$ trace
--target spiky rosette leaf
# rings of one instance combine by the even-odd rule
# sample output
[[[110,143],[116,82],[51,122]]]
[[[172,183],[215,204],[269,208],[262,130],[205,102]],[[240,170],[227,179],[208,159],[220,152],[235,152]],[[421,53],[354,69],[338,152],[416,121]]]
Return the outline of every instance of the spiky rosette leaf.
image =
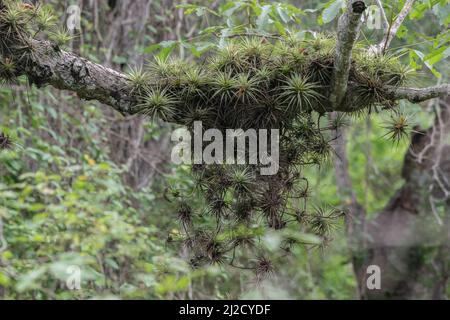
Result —
[[[0,82],[12,83],[16,81],[16,75],[17,69],[16,71],[16,66],[12,59],[6,58],[5,57],[2,61],[0,58]]]
[[[220,107],[225,107],[231,104],[235,97],[234,84],[233,77],[231,73],[225,72],[219,72],[213,80],[212,85],[214,91],[212,95],[213,99],[217,100]]]
[[[256,276],[258,281],[264,280],[273,276],[275,272],[275,268],[274,265],[271,260],[270,260],[266,257],[262,256],[257,259],[256,264],[255,270]]]
[[[186,99],[191,100],[198,101],[199,99],[203,101],[208,101],[208,91],[205,86],[209,80],[205,71],[198,67],[193,67],[188,69],[182,77],[181,82],[183,86],[183,95]]]
[[[316,207],[315,212],[310,215],[309,220],[309,227],[313,233],[319,236],[326,237],[330,236],[333,231],[337,228],[338,224],[338,220],[341,216],[341,213],[333,209],[329,209],[321,207]]]
[[[141,103],[137,105],[138,112],[147,116],[154,120],[159,119],[167,121],[173,118],[175,114],[176,106],[178,102],[168,91],[167,89],[153,88],[145,91]]]
[[[259,83],[258,79],[254,77],[250,77],[249,74],[238,74],[233,80],[233,88],[235,91],[235,95],[238,101],[244,104],[253,104],[258,103],[262,94],[259,88]]]
[[[56,17],[51,7],[47,6],[39,6],[37,9],[35,20],[36,26],[38,30],[37,29],[38,32],[47,30],[55,26],[56,24]]]
[[[245,71],[245,62],[241,53],[241,48],[237,42],[230,41],[227,45],[220,49],[218,51],[215,57],[211,61],[211,65],[213,69],[219,71],[233,74],[240,73]]]
[[[287,107],[290,113],[297,116],[299,113],[318,109],[324,96],[319,93],[320,86],[316,83],[309,82],[309,78],[296,74],[295,74],[282,81],[283,85],[279,88],[281,91],[278,97],[279,102]]]
[[[388,131],[384,136],[393,142],[400,143],[402,139],[407,138],[411,132],[411,128],[408,116],[399,112],[397,112],[391,115],[390,119],[387,124],[384,128]]]
[[[181,83],[181,79],[183,74],[188,67],[185,61],[179,60],[181,59],[167,58],[155,57],[153,61],[150,62],[147,69],[151,77],[161,82],[162,81],[170,82],[171,81],[177,81]]]
[[[6,38],[12,35],[17,36],[22,33],[25,33],[27,28],[27,10],[17,2],[6,2],[6,9],[0,12],[0,28],[4,34]]]
[[[150,74],[146,71],[144,70],[142,66],[137,66],[135,67],[130,67],[130,71],[127,73],[127,77],[129,81],[132,88],[132,93],[142,94],[145,90],[149,88],[149,83],[151,80]]]
[[[216,111],[212,108],[207,108],[201,105],[193,104],[189,104],[183,112],[181,118],[182,123],[190,129],[193,129],[195,122],[202,122],[202,125],[206,127],[212,127],[217,116]]]
[[[50,33],[50,38],[58,47],[62,47],[68,45],[74,38],[67,29],[59,29],[54,32]]]
[[[178,220],[182,223],[184,227],[189,227],[192,225],[193,215],[193,210],[186,200],[184,199],[179,203],[177,211],[178,219]]]
[[[268,56],[270,52],[270,46],[266,40],[259,38],[245,38],[239,42],[240,52],[242,59],[245,64],[246,69],[251,70],[256,70],[260,68],[266,61],[267,63]]]
[[[235,192],[240,195],[245,194],[249,194],[253,188],[254,186],[255,181],[255,177],[253,173],[247,168],[236,168],[231,172],[231,176],[230,178],[231,184]]]

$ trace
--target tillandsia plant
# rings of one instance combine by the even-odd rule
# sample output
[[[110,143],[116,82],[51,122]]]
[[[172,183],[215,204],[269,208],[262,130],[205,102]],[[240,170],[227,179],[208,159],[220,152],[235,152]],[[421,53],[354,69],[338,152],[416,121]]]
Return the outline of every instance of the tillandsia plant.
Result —
[[[10,137],[4,133],[2,132],[0,132],[0,150],[4,150],[11,149],[13,145],[13,143]]]
[[[229,39],[205,60],[197,64],[170,58],[157,58],[144,68],[134,68],[126,75],[110,70],[63,51],[61,46],[70,39],[66,33],[54,30],[54,21],[51,11],[40,6],[32,7],[24,6],[16,0],[0,1],[0,77],[6,81],[12,81],[20,75],[27,75],[30,82],[39,85],[51,84],[57,88],[75,90],[81,98],[96,99],[113,106],[123,114],[140,114],[185,126],[193,131],[193,122],[202,121],[205,129],[215,128],[223,132],[228,129],[277,129],[280,133],[280,155],[278,172],[271,176],[260,175],[260,165],[193,165],[192,172],[194,183],[191,190],[182,190],[175,187],[168,188],[166,197],[176,204],[178,216],[183,232],[170,237],[170,241],[182,243],[192,251],[191,262],[194,267],[210,264],[226,264],[255,270],[258,280],[273,273],[273,263],[266,258],[259,244],[266,227],[276,230],[284,230],[294,225],[319,237],[323,246],[331,239],[336,222],[343,214],[339,211],[309,206],[310,187],[303,170],[308,166],[321,165],[331,157],[333,134],[345,121],[339,116],[330,124],[325,117],[328,112],[340,111],[357,115],[376,110],[394,108],[398,99],[395,89],[405,83],[410,73],[395,56],[379,57],[359,45],[355,46],[348,70],[348,89],[344,97],[331,99],[339,84],[333,76],[334,67],[341,63],[335,54],[340,38],[319,35],[313,40],[299,40],[290,36],[270,38],[263,36],[239,36]],[[280,256],[284,256],[294,244],[313,245],[290,235],[283,243]],[[204,200],[203,209],[195,208],[189,201],[194,191],[200,193]],[[245,262],[237,249],[252,254],[255,258]],[[393,134],[391,138],[400,138],[406,125],[402,124]],[[46,34],[50,35],[50,42],[43,40]],[[362,14],[356,6],[354,14]]]

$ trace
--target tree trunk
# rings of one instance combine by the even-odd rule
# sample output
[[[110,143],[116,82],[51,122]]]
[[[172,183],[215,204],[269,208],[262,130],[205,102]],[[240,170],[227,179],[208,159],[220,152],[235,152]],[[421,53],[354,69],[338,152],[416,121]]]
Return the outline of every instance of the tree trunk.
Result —
[[[434,125],[426,131],[414,134],[411,145],[405,159],[402,175],[405,183],[382,212],[365,224],[365,238],[356,238],[359,243],[359,249],[353,252],[355,270],[358,280],[361,298],[368,299],[444,299],[449,275],[450,208],[450,108],[447,103],[442,103],[436,111],[436,120]],[[381,268],[381,289],[369,290],[366,283],[368,277],[367,270],[372,264]],[[356,234],[350,234],[350,242],[354,242]]]

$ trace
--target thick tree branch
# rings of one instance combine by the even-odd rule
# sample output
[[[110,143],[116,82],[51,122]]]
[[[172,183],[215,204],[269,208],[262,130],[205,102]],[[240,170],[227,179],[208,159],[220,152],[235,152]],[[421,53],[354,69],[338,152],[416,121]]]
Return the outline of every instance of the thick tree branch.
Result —
[[[362,23],[362,15],[366,8],[365,1],[349,0],[347,10],[339,19],[335,58],[333,77],[330,97],[330,101],[333,107],[335,108],[340,105],[344,98],[348,87],[348,81],[351,64],[353,47],[359,36]]]
[[[124,115],[130,115],[139,111],[136,106],[139,102],[131,84],[126,75],[87,60],[72,53],[65,52],[53,43],[47,41],[30,39],[20,34],[14,34],[3,32],[0,44],[0,54],[9,57],[18,58],[15,62],[17,66],[16,75],[26,75],[30,81],[38,86],[50,85],[62,90],[74,91],[80,98],[88,100],[97,100],[113,108]],[[330,85],[330,104],[326,111],[357,112],[352,105],[349,92],[349,73],[351,68],[353,47],[358,38],[361,25],[361,16],[366,7],[363,1],[349,0],[347,12],[340,18],[335,57],[333,81]],[[413,102],[419,102],[438,97],[444,97],[449,95],[449,85],[421,89],[409,88],[397,88],[393,87],[379,88],[383,92],[386,100],[395,100],[406,99]]]
[[[414,103],[418,103],[429,100],[435,98],[444,98],[450,95],[450,84],[445,84],[437,86],[425,88],[414,88],[394,87],[388,86],[384,87],[385,93],[385,97],[390,100],[407,100]]]
[[[33,57],[33,63],[21,71],[29,78],[31,82],[39,86],[50,85],[58,89],[76,92],[80,98],[88,100],[97,100],[112,107],[116,110],[125,115],[132,114],[132,108],[137,102],[132,94],[129,83],[126,76],[118,72],[95,63],[89,61],[74,54],[63,51],[46,41],[33,41],[32,44],[34,52]]]
[[[33,56],[33,63],[19,72],[28,77],[31,82],[39,86],[50,85],[58,89],[75,92],[81,98],[87,100],[96,100],[110,106],[124,115],[130,115],[136,112],[137,97],[133,94],[131,85],[125,75],[114,70],[89,61],[74,54],[60,50],[49,42],[43,41],[33,41],[33,48],[35,52]],[[400,100],[405,99],[413,103],[417,103],[439,97],[445,97],[450,95],[450,84],[426,88],[408,88],[388,86],[383,88],[386,100]],[[342,103],[333,105],[332,111],[349,112],[354,110]],[[347,80],[345,84],[340,82],[338,88],[347,90]]]

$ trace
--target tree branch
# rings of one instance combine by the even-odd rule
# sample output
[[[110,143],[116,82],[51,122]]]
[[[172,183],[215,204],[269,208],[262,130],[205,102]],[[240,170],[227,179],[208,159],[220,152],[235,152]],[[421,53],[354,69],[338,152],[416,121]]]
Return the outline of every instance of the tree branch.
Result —
[[[32,44],[34,52],[33,57],[33,63],[22,71],[30,80],[30,81],[38,86],[50,85],[58,89],[71,91],[76,93],[81,98],[87,100],[97,100],[112,107],[116,110],[125,115],[133,114],[132,107],[137,103],[136,99],[132,94],[130,86],[126,76],[116,71],[98,64],[89,61],[74,54],[66,52],[45,41],[33,41]]]
[[[348,81],[351,64],[353,47],[359,36],[362,23],[362,15],[366,8],[364,1],[353,0],[349,0],[347,10],[339,19],[334,68],[333,78],[331,86],[330,102],[334,108],[337,108],[343,100],[347,91],[348,85]]]
[[[384,87],[385,97],[390,100],[402,100],[404,99],[414,103],[418,103],[426,101],[435,98],[444,98],[450,95],[450,84],[446,84],[442,85],[425,88],[412,88],[398,87],[388,86]]]

